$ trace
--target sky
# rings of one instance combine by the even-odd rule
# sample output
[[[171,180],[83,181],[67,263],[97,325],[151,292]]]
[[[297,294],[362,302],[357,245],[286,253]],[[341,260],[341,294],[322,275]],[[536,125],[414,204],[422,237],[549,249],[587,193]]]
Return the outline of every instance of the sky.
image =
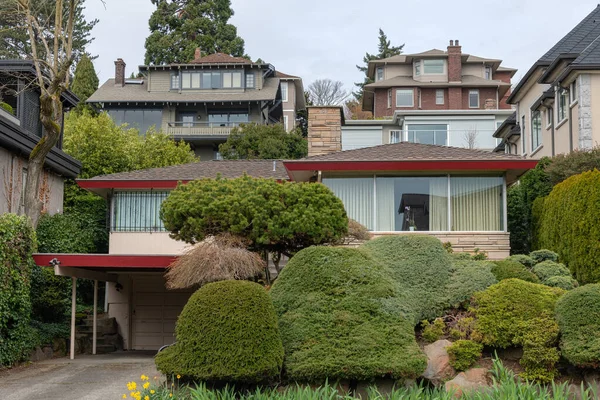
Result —
[[[246,53],[253,59],[260,58],[272,64],[280,71],[302,77],[306,89],[313,80],[325,78],[342,81],[346,90],[351,91],[362,76],[355,66],[361,63],[365,52],[377,53],[378,29],[382,28],[394,45],[405,44],[404,53],[416,53],[436,48],[445,50],[450,39],[459,39],[463,52],[483,57],[502,59],[504,66],[520,69],[513,79],[514,83],[524,75],[531,65],[597,6],[597,0],[455,0],[411,0],[379,0],[375,2],[352,0],[231,0],[234,15],[230,21],[244,40]],[[137,72],[137,66],[143,64],[145,51],[144,42],[149,33],[148,20],[155,7],[150,0],[86,0],[85,16],[89,19],[98,18],[99,22],[91,33],[95,39],[87,50],[98,57],[94,63],[101,83],[114,76],[114,60],[122,57],[127,64],[126,73]]]

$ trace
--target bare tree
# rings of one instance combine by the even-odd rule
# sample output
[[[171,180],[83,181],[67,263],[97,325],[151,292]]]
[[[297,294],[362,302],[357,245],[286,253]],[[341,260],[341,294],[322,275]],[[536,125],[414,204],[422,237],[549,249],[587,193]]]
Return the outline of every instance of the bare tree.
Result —
[[[341,105],[350,94],[350,93],[343,88],[343,83],[340,81],[333,81],[330,79],[318,79],[311,83],[308,88],[309,99],[312,104],[316,106],[336,106]]]
[[[476,128],[472,127],[464,131],[463,137],[466,143],[468,149],[475,149],[477,145],[477,136],[478,132]]]
[[[31,48],[31,53],[28,58],[32,60],[35,70],[35,77],[32,83],[40,89],[40,120],[44,128],[43,135],[30,154],[29,159],[27,178],[25,185],[25,212],[31,219],[35,228],[41,213],[43,204],[40,194],[41,179],[45,160],[47,155],[60,139],[63,114],[62,94],[68,89],[70,76],[69,71],[73,61],[73,32],[76,9],[81,0],[56,0],[53,25],[48,19],[41,18],[37,8],[43,3],[36,0],[5,0],[3,6],[3,12],[7,12],[24,21],[27,31]]]

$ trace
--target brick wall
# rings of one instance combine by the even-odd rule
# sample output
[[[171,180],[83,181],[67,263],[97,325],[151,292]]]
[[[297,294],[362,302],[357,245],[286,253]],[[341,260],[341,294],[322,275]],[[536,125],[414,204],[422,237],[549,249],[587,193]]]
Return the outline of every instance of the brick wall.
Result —
[[[462,59],[461,61],[462,50],[458,40],[454,41],[450,40],[450,44],[447,48],[448,58],[448,78],[449,82],[462,82]]]
[[[496,71],[493,75],[493,79],[496,80],[500,80],[503,82],[507,83],[511,83],[511,78],[510,74],[512,74],[508,71]],[[507,98],[510,96],[511,92],[510,88],[502,98],[501,98],[499,106],[500,109],[511,109],[510,105],[506,103]]]
[[[393,116],[394,109],[395,105],[395,89],[392,89],[392,107],[390,108],[387,107],[388,103],[388,89],[377,89],[375,92],[375,100],[374,117],[389,117]]]
[[[343,111],[341,107],[308,107],[308,156],[333,153],[341,150],[341,130]]]
[[[462,98],[462,88],[458,87],[451,87],[448,89],[449,93],[448,95],[449,99],[449,109],[455,110],[458,109],[462,109],[462,103],[463,105]]]
[[[469,91],[475,89],[479,89],[479,109],[485,109],[485,104],[486,100],[491,99],[493,100],[495,105],[496,100],[497,88],[462,88],[462,109],[471,109],[469,106]]]

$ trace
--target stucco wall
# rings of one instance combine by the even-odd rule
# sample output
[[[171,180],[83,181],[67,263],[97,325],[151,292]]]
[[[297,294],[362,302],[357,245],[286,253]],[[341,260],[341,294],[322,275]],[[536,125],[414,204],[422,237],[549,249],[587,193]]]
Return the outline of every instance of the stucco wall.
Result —
[[[522,128],[521,136],[517,144],[518,146],[518,154],[522,155],[522,143],[525,139],[526,147],[526,153],[528,157],[537,159],[546,156],[551,156],[551,145],[546,138],[544,134],[542,136],[542,148],[532,156],[531,141],[531,107],[537,100],[541,96],[543,92],[549,88],[549,85],[536,83],[530,90],[526,92],[518,104],[517,124],[522,125],[522,117],[525,116],[525,128],[524,133]],[[543,122],[541,126],[545,126]]]
[[[181,254],[188,245],[184,242],[180,242],[170,238],[168,232],[156,232],[152,233],[144,232],[111,232],[109,238],[109,254],[124,254],[133,255],[138,254],[142,255],[155,254],[159,254],[174,255]]]

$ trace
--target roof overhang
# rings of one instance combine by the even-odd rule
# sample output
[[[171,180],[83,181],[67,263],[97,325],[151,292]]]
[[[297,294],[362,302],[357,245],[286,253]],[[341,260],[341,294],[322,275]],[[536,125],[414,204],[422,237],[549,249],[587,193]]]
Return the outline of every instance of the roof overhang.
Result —
[[[517,84],[512,92],[509,96],[506,101],[509,104],[514,104],[520,100],[520,93],[526,86],[531,85],[530,81],[534,80],[533,81],[533,85],[539,77],[543,72],[543,68],[548,66],[550,64],[547,62],[537,61],[539,62],[534,63],[531,68],[527,71],[525,75]]]
[[[33,255],[34,262],[39,266],[59,266],[63,268],[73,268],[88,269],[106,272],[112,270],[159,270],[167,268],[173,262],[177,259],[178,255],[129,255],[107,254],[75,254],[53,253],[38,253]]]
[[[580,55],[576,53],[563,53],[558,56],[546,69],[542,75],[538,80],[538,83],[542,83],[551,84],[555,81],[561,70],[563,70],[573,61]]]
[[[82,188],[106,198],[112,189],[145,190],[172,190],[176,188],[179,183],[187,184],[190,180],[127,180],[79,179],[75,181]]]

